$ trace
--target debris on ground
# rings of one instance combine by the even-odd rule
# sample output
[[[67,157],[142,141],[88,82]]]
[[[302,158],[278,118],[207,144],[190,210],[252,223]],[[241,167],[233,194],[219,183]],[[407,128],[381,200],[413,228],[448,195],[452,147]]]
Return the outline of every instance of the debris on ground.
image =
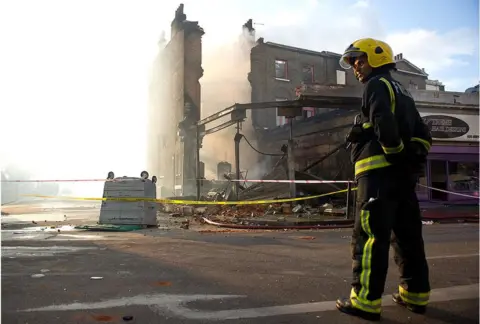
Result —
[[[327,215],[332,218],[345,217],[346,213],[345,202],[346,194],[327,196],[316,199],[300,200],[293,203],[252,204],[226,205],[201,205],[201,201],[211,202],[222,201],[234,202],[236,200],[235,187],[239,186],[238,201],[267,200],[276,200],[290,197],[289,183],[263,183],[233,182],[236,176],[231,173],[226,173],[223,180],[202,180],[202,187],[200,195],[200,201],[190,206],[187,202],[183,205],[166,203],[161,205],[159,209],[159,215],[169,218],[175,224],[179,224],[181,229],[188,229],[192,223],[173,219],[182,218],[189,219],[196,224],[204,224],[204,217],[215,222],[242,225],[252,225],[255,221],[294,222],[313,222],[324,219]],[[323,194],[343,189],[331,184],[312,185],[308,184],[297,184],[297,197]],[[282,180],[288,178],[285,161],[281,159],[269,173],[260,178],[266,180]],[[296,178],[303,180],[323,180],[313,175],[296,171]],[[167,199],[178,200],[197,200],[196,197],[186,197],[167,197]],[[246,175],[241,174],[241,179],[246,179]]]
[[[277,222],[313,222],[316,220],[323,220],[327,217],[335,219],[339,217],[345,217],[346,208],[339,206],[335,206],[331,203],[326,203],[320,206],[314,206],[307,204],[300,204],[279,203],[277,204],[266,204],[224,205],[191,206],[181,205],[164,205],[163,210],[169,213],[161,212],[159,214],[171,219],[178,226],[183,229],[189,229],[192,221],[196,224],[204,224],[203,216],[215,222],[242,225],[252,225],[256,222],[272,221]]]
[[[316,238],[312,236],[299,236],[296,238],[303,240],[315,240]]]
[[[190,223],[190,222],[187,218],[187,220],[182,221],[180,228],[183,229],[189,229]]]

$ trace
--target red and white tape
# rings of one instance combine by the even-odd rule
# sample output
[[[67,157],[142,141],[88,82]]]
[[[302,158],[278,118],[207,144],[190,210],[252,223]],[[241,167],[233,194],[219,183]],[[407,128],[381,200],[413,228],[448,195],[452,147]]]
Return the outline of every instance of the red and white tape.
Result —
[[[103,179],[63,179],[59,180],[59,179],[54,180],[50,180],[46,179],[48,180],[1,180],[1,182],[15,182],[19,183],[28,182],[85,182],[104,181],[109,181],[111,180]]]
[[[133,179],[117,179],[119,180],[113,179],[60,179],[50,180],[46,179],[48,180],[1,180],[2,184],[3,182],[16,183],[20,183],[41,182],[116,182],[132,180]]]
[[[480,199],[480,197],[478,196],[469,195],[456,192],[449,191],[441,189],[428,186],[421,184],[419,184],[419,186],[427,188],[433,190],[450,194],[465,197],[467,198]]]

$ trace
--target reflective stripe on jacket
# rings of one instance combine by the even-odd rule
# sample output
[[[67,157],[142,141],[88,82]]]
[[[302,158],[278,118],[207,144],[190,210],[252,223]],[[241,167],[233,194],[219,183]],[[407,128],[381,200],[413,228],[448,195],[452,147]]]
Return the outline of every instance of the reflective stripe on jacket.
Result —
[[[427,155],[432,143],[430,132],[420,116],[411,95],[400,83],[395,81],[388,73],[374,76],[366,82],[363,97],[361,119],[363,129],[371,135],[363,142],[352,144],[352,161],[355,166],[355,178],[361,177],[372,170],[383,168],[399,163],[405,163],[405,154],[411,154],[410,145],[421,146],[421,154]]]

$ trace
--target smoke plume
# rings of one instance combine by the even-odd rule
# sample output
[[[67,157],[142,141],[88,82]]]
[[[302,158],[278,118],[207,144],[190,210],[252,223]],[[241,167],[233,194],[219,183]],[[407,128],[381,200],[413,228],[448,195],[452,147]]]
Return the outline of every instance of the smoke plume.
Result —
[[[254,35],[247,28],[243,28],[243,32],[238,38],[218,47],[204,50],[202,66],[204,70],[204,75],[200,81],[202,88],[202,99],[201,116],[204,118],[236,103],[247,103],[251,101],[251,87],[248,80],[248,74],[250,70],[250,51],[254,43]],[[234,137],[236,132],[236,126],[230,127],[206,136],[203,141],[203,147],[201,153],[201,158],[205,164],[205,177],[214,178],[216,174],[216,166],[218,162],[223,161],[230,162],[235,169]],[[253,167],[258,161],[258,155],[242,140],[240,147],[240,171],[246,171]],[[251,143],[255,145],[250,111],[247,111],[247,119],[242,123],[240,133],[247,137]],[[220,124],[229,120],[230,116],[227,116],[207,125],[207,129]]]

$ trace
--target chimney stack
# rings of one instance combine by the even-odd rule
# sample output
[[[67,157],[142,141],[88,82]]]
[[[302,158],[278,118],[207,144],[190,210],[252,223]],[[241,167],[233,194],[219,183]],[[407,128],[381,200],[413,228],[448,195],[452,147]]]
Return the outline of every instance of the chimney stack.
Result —
[[[171,35],[173,38],[173,35],[177,33],[181,29],[183,24],[186,20],[187,16],[184,12],[184,4],[180,4],[175,13],[175,17],[172,22],[171,25]]]

